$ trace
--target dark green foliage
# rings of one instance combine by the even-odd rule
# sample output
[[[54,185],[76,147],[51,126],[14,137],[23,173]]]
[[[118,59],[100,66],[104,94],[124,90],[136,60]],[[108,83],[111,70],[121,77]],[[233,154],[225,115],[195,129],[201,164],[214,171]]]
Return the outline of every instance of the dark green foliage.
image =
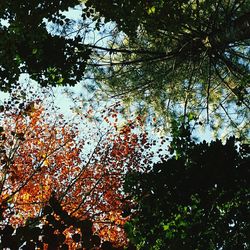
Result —
[[[15,84],[21,73],[29,73],[33,79],[38,81],[42,86],[51,85],[64,85],[68,84],[73,85],[83,78],[86,62],[89,57],[90,51],[83,46],[79,37],[73,38],[66,38],[59,35],[49,33],[46,27],[46,21],[52,23],[54,27],[62,27],[70,26],[71,20],[60,12],[78,4],[77,0],[65,1],[46,1],[48,0],[39,1],[35,0],[31,1],[15,1],[3,0],[0,6],[0,17],[6,24],[0,23],[0,79],[1,81],[0,90],[10,91],[11,84]]]
[[[250,29],[248,23],[250,12],[250,6],[248,2],[242,0],[238,1],[234,0],[230,2],[226,1],[208,0],[204,1],[174,0],[167,1],[163,0],[148,1],[148,0],[133,1],[121,0],[106,0],[102,1],[94,0],[88,0],[86,4],[86,11],[93,8],[105,18],[107,22],[111,20],[116,22],[120,30],[124,31],[131,38],[136,40],[136,36],[141,36],[146,35],[149,43],[144,45],[148,45],[144,52],[150,55],[150,51],[149,47],[156,50],[155,52],[162,50],[161,53],[155,54],[163,58],[171,55],[183,60],[189,60],[191,56],[192,61],[200,60],[202,56],[203,52],[210,54],[216,57],[222,57],[226,60],[234,59],[222,54],[229,48],[229,44],[250,39]],[[156,47],[151,45],[158,45]],[[236,61],[231,63],[237,63]]]
[[[220,140],[213,141],[209,144],[205,142],[199,144],[189,141],[182,150],[182,154],[177,157],[175,156],[162,163],[155,165],[150,173],[132,173],[128,174],[125,187],[138,204],[134,217],[126,226],[129,238],[141,249],[200,249],[212,250],[217,249],[249,249],[250,209],[250,202],[249,198],[250,190],[250,153],[249,146],[241,145],[237,148],[235,138],[229,138],[224,146]],[[174,142],[177,149],[183,143]]]

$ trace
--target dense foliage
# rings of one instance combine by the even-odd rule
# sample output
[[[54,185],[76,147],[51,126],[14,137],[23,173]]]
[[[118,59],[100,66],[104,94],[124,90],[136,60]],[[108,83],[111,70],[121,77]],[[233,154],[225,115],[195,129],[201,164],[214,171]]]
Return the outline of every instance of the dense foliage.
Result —
[[[181,149],[181,154],[176,155],[161,163],[155,164],[152,170],[148,173],[141,173],[133,172],[127,175],[126,188],[138,205],[133,210],[134,217],[126,226],[129,238],[140,249],[245,249],[249,249],[249,235],[250,219],[249,206],[250,156],[249,145],[239,145],[231,136],[224,145],[220,140],[213,141],[209,144],[205,142],[197,144],[190,142],[177,140],[175,147]]]
[[[65,84],[75,85],[77,81],[81,80],[84,74],[86,63],[90,53],[81,43],[81,38],[75,38],[67,37],[67,33],[70,26],[72,26],[72,21],[63,14],[63,11],[67,11],[69,7],[73,7],[79,3],[76,0],[66,1],[13,1],[5,0],[1,1],[0,10],[0,77],[1,83],[0,90],[10,91],[11,85],[15,85],[21,73],[29,73],[33,79],[38,81],[42,86],[51,85],[67,85]],[[53,32],[49,32],[49,25],[56,29],[63,29],[65,35]]]
[[[48,205],[45,206],[38,218],[31,218],[25,225],[15,228],[11,225],[5,225],[1,231],[0,235],[1,237],[1,247],[11,249],[25,249],[29,250],[34,249],[71,249],[80,244],[83,247],[88,248],[101,245],[101,241],[98,235],[93,235],[92,228],[93,223],[88,220],[80,220],[73,217],[63,210],[60,204],[54,196],[52,196],[49,201]],[[112,249],[112,244],[107,242],[102,244],[102,248],[105,249],[105,245],[109,245],[110,249]],[[72,233],[70,248],[69,245],[69,238],[69,233]],[[74,234],[75,228],[79,229]],[[69,230],[67,235],[64,231]],[[41,225],[41,221],[45,222]]]
[[[21,249],[136,249],[234,249],[249,249],[250,216],[249,189],[250,175],[249,140],[250,22],[250,2],[243,0],[138,0],[89,0],[49,1],[2,0],[0,6],[0,90],[10,93],[9,100],[0,104],[0,248]],[[56,86],[74,86],[78,84],[77,89],[66,89],[76,106],[72,110],[75,116],[68,120],[56,109],[53,101],[47,97],[52,96]],[[191,130],[199,126],[205,128],[208,123],[216,136],[221,132],[226,138],[232,131],[239,141],[231,136],[224,145],[219,139],[210,143],[204,142],[198,144],[191,140]],[[171,131],[171,144],[160,138],[165,130]],[[43,90],[43,95],[30,91],[35,81]],[[78,83],[86,88],[80,93]]]

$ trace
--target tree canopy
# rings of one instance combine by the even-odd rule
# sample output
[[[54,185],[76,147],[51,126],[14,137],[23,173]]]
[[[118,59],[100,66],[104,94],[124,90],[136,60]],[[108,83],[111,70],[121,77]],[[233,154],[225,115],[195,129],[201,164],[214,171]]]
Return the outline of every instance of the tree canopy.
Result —
[[[66,32],[72,21],[63,14],[63,11],[67,11],[69,7],[73,7],[79,3],[75,0],[65,2],[63,1],[11,1],[7,0],[1,2],[0,11],[0,32],[1,36],[0,41],[0,76],[1,82],[0,89],[6,91],[10,91],[11,85],[15,85],[21,73],[29,73],[33,79],[43,86],[50,85],[64,85],[68,84],[73,85],[83,77],[87,59],[90,53],[80,42],[81,39],[67,37],[62,34],[54,34],[48,31],[49,22],[56,29],[62,28]]]
[[[2,0],[0,6],[0,91],[9,92],[9,99],[0,104],[0,249],[104,249],[249,249],[249,180],[249,120],[250,3],[245,0],[138,0],[108,0],[32,1]],[[54,102],[54,87],[72,87],[76,84],[78,88],[63,88],[71,96],[75,106],[69,119],[59,112]],[[222,131],[227,139],[225,143],[218,137],[216,141],[197,143],[191,136],[193,130],[199,126],[205,128],[208,123],[217,136]],[[31,91],[36,82],[42,92]],[[78,87],[81,83],[86,88],[81,92]],[[170,134],[162,136],[165,128]],[[229,138],[230,133],[235,135]]]
[[[174,1],[139,1],[135,3],[131,1],[102,1],[88,0],[85,6],[94,8],[98,14],[104,17],[106,21],[116,21],[117,29],[125,33],[121,36],[113,39],[109,47],[109,53],[104,61],[101,69],[97,70],[96,76],[99,81],[106,86],[113,96],[119,96],[126,99],[139,102],[141,106],[154,107],[159,113],[167,118],[178,117],[185,121],[191,115],[202,122],[205,120],[210,121],[214,129],[225,121],[240,134],[244,129],[248,130],[246,123],[249,117],[249,47],[250,31],[249,20],[250,6],[248,1],[190,1],[186,0]],[[243,118],[244,122],[239,118]]]
[[[214,130],[224,127],[232,128],[238,135],[246,137],[248,130],[247,121],[249,117],[249,39],[250,35],[249,20],[250,7],[248,1],[241,0],[225,1],[200,0],[194,1],[185,0],[171,1],[149,1],[143,0],[135,2],[122,0],[104,1],[89,0],[82,3],[74,0],[65,2],[32,1],[32,3],[6,0],[2,2],[0,9],[1,22],[0,26],[1,36],[0,41],[1,61],[0,74],[2,90],[10,91],[10,86],[16,83],[21,73],[29,73],[31,77],[43,86],[51,85],[55,86],[66,85],[72,85],[91,76],[103,91],[114,97],[121,97],[128,102],[139,103],[139,110],[149,110],[153,107],[168,124],[172,118],[186,121],[191,119],[210,122]],[[71,6],[79,9],[79,17],[75,19],[69,14]],[[90,31],[94,33],[94,38],[89,38]],[[112,26],[106,26],[111,20]]]
[[[102,122],[107,123],[102,131],[100,127],[96,132],[92,126],[90,131],[85,133],[79,131],[82,125],[87,129],[83,124],[76,120],[68,121],[52,107],[45,106],[47,96],[41,94],[39,99],[25,101],[20,95],[20,89],[17,89],[8,102],[1,106],[0,121],[0,158],[0,248],[10,247],[12,249],[18,249],[23,245],[25,250],[30,244],[32,249],[42,246],[46,249],[60,249],[63,244],[70,249],[94,247],[101,247],[107,241],[110,247],[123,247],[129,244],[123,227],[128,218],[123,218],[122,214],[123,208],[132,205],[125,195],[122,188],[126,172],[130,169],[141,169],[140,159],[148,162],[147,157],[143,149],[143,145],[147,140],[147,136],[144,132],[138,133],[135,128],[141,126],[136,120],[129,125],[124,124],[120,129],[116,129],[119,123],[116,110],[105,110],[110,116],[104,116]],[[86,114],[91,116],[91,111]],[[85,115],[84,120],[89,119]],[[34,229],[34,235],[30,232]],[[133,123],[134,129],[130,128]]]
[[[250,162],[249,153],[249,145],[237,145],[235,138],[230,137],[224,145],[220,140],[213,141],[209,144],[205,142],[197,144],[183,140],[177,140],[174,148],[181,149],[181,154],[176,155],[161,163],[155,164],[149,173],[143,173],[133,172],[128,174],[125,187],[137,204],[133,211],[134,217],[126,226],[129,238],[140,249],[233,249],[249,249],[249,191],[249,181],[250,175],[249,166]]]

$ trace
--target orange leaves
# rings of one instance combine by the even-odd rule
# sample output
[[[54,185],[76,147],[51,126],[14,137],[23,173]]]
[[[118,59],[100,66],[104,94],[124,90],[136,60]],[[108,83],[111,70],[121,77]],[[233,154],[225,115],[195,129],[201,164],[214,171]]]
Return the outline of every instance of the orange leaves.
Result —
[[[14,213],[21,214],[29,213],[29,217],[36,216],[44,205],[48,200],[52,189],[56,188],[57,184],[60,187],[61,180],[69,177],[70,172],[75,170],[74,167],[78,167],[80,161],[79,154],[79,150],[74,142],[74,131],[72,131],[66,126],[63,127],[57,124],[57,120],[52,124],[47,122],[47,118],[44,114],[44,110],[41,106],[37,106],[32,102],[24,111],[17,114],[12,114],[8,117],[4,117],[3,126],[6,140],[1,140],[1,146],[6,152],[8,161],[4,164],[8,164],[5,172],[3,164],[0,169],[1,174],[4,178],[2,191],[0,196],[8,194],[9,197],[13,197],[12,202]],[[32,210],[32,203],[37,208]],[[58,138],[57,133],[59,131],[61,138]],[[22,220],[25,222],[25,215]],[[62,175],[60,179],[58,175]]]
[[[107,224],[103,223],[100,223],[98,229],[99,235],[103,240],[112,242],[118,247],[120,246],[128,243],[126,236],[126,235],[122,226],[123,225],[126,223],[127,219],[122,218],[120,210],[113,210],[115,211],[110,211],[107,218],[105,219],[109,222]]]
[[[147,137],[146,133],[135,131],[142,121],[140,117],[124,122],[120,126],[119,115],[116,111],[110,112],[108,118],[103,118],[106,123],[105,132],[100,134],[100,140],[92,148],[86,143],[99,134],[85,134],[79,132],[78,125],[64,121],[62,115],[58,116],[51,114],[37,102],[31,102],[21,111],[11,113],[2,120],[4,130],[0,136],[1,163],[0,168],[0,174],[2,189],[0,185],[0,201],[7,201],[7,208],[4,215],[6,220],[10,221],[14,224],[24,224],[28,218],[38,216],[49,200],[53,191],[67,213],[81,220],[86,219],[93,221],[93,229],[104,240],[109,240],[119,247],[127,243],[126,236],[123,226],[127,219],[122,217],[122,211],[125,203],[130,204],[126,199],[122,187],[126,172],[132,168],[136,169],[140,168],[140,161],[143,157],[142,150],[142,144],[146,143]],[[71,228],[66,231],[66,241],[72,249],[76,249],[76,244],[70,240]],[[94,117],[93,109],[87,112],[87,117]],[[84,152],[88,149],[89,153]]]

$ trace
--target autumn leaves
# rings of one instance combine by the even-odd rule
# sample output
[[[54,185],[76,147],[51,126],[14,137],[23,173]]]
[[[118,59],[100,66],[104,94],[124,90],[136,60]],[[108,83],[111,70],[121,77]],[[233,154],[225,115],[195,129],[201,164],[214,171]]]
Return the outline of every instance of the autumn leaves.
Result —
[[[9,225],[13,228],[25,227],[30,220],[38,220],[43,227],[51,227],[51,223],[57,223],[68,216],[74,218],[79,221],[91,221],[91,240],[94,236],[99,243],[93,244],[97,247],[106,241],[110,242],[115,246],[123,246],[128,243],[123,227],[129,217],[123,215],[123,209],[131,205],[132,201],[128,200],[122,189],[123,182],[128,169],[140,169],[140,164],[137,157],[142,157],[142,148],[140,142],[148,140],[145,133],[133,130],[138,124],[138,119],[127,124],[123,124],[118,131],[117,127],[118,119],[116,110],[109,111],[113,114],[103,119],[109,129],[100,137],[98,142],[93,146],[86,158],[83,159],[83,152],[90,135],[79,131],[76,123],[67,121],[60,115],[48,111],[46,106],[39,100],[11,106],[1,113],[1,164],[0,168],[1,186],[0,198],[1,208],[1,226]],[[63,234],[65,239],[60,241],[56,247],[65,244],[71,249],[84,247],[85,236],[78,226],[66,224],[61,232],[55,227],[49,228],[54,235]],[[46,239],[46,233],[40,232],[41,236],[39,239],[30,241],[46,248],[50,247]],[[45,211],[52,201],[57,204],[58,208],[64,215],[60,220],[57,212],[53,210],[46,215]],[[12,232],[8,237],[13,237]]]

